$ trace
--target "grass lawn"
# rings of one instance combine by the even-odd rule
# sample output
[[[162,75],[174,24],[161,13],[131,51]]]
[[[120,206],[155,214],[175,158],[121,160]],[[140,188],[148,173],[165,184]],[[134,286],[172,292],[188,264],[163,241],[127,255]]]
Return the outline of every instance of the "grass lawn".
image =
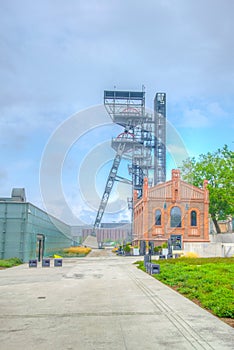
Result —
[[[156,261],[151,260],[153,263],[160,264],[160,274],[154,275],[154,277],[164,283],[211,312],[221,318],[227,318],[234,319],[234,258],[179,258],[177,259],[172,259]],[[144,262],[138,262],[138,267],[144,270]]]

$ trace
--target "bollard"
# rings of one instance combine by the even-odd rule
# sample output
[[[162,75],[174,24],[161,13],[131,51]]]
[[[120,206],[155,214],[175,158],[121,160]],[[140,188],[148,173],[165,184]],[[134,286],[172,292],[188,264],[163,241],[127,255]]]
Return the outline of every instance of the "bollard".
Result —
[[[149,262],[147,262],[145,266],[147,274],[148,273],[150,273],[151,269],[151,263]]]
[[[61,267],[62,265],[62,259],[60,259],[56,258],[55,260],[54,258],[54,266],[57,267]]]
[[[160,254],[159,259],[166,259],[166,256],[165,255],[161,255]]]
[[[42,260],[42,267],[50,267],[50,259],[46,258]]]
[[[31,267],[35,267],[36,269],[37,265],[37,259],[30,259],[29,261],[29,265],[30,269]]]
[[[146,264],[149,262],[151,262],[151,255],[144,255],[144,266],[146,269]]]
[[[151,264],[151,269],[150,273],[153,274],[159,274],[160,272],[160,265],[158,264]]]

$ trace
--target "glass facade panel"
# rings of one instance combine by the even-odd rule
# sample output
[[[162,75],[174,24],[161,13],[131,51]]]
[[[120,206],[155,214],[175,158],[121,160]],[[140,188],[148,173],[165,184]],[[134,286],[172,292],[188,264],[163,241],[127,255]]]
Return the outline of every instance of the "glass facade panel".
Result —
[[[37,258],[37,237],[39,235],[44,237],[43,245],[45,256],[51,255],[54,251],[70,246],[72,242],[72,238],[70,232],[70,227],[56,218],[50,216],[45,212],[29,203],[9,202],[0,202],[0,259],[5,259],[13,257],[18,257],[24,261]]]

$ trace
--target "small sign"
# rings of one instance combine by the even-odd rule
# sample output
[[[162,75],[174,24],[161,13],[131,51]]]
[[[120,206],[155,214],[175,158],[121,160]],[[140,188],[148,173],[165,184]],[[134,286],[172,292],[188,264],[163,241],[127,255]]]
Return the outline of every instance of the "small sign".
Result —
[[[61,267],[62,265],[62,259],[57,259],[59,258],[55,259],[54,260],[54,266],[57,267]]]
[[[50,259],[43,259],[42,262],[42,267],[50,267]]]
[[[32,267],[36,268],[37,266],[37,259],[30,259],[29,262],[29,267],[31,268]]]
[[[152,264],[151,267],[151,274],[159,274],[160,272],[160,265],[158,264]]]

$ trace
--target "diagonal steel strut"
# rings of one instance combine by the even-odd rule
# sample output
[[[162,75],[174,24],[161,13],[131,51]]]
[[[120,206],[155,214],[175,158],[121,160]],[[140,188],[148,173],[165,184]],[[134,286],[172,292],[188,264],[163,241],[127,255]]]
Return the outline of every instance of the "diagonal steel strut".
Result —
[[[125,143],[121,143],[123,144],[119,144],[119,146],[111,168],[109,174],[106,184],[105,188],[99,207],[95,221],[93,227],[93,229],[95,229],[99,226],[101,221],[112,189],[114,184],[114,182],[116,179],[117,173],[120,163],[123,154],[125,149]]]

